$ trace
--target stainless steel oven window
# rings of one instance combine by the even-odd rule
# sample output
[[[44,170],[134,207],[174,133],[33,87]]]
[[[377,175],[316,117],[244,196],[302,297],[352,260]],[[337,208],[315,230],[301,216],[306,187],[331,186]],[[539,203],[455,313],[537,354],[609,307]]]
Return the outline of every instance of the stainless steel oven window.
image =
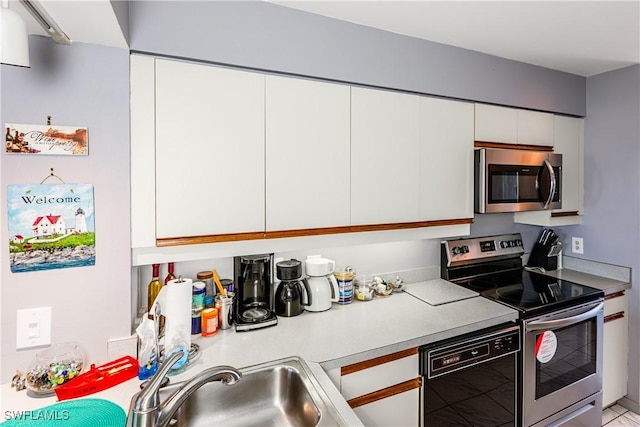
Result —
[[[543,363],[536,359],[536,377],[535,398],[538,399],[575,383],[596,373],[597,365],[597,325],[595,319],[590,319],[577,324],[553,331],[557,340],[557,348],[554,356],[548,362]],[[540,342],[543,337],[543,331],[536,335],[536,343]]]

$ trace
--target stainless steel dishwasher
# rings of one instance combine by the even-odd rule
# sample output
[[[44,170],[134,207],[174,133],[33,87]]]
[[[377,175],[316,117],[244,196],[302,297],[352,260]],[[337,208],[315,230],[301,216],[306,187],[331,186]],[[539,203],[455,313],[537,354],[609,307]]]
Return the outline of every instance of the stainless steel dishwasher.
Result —
[[[501,326],[472,333],[456,338],[427,345],[420,348],[420,370],[424,381],[422,402],[423,426],[456,426],[483,427],[514,426],[519,424],[518,389],[518,358],[521,347],[520,326],[510,323]]]

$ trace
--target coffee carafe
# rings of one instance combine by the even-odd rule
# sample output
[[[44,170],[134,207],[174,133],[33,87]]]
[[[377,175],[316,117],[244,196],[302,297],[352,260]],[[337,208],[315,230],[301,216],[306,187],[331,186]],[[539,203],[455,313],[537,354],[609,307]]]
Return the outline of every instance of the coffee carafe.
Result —
[[[250,255],[234,257],[234,274],[236,282],[236,331],[243,331],[276,325],[277,317],[273,309],[273,283],[272,276],[273,254],[262,254],[260,255]]]
[[[276,263],[276,272],[277,278],[281,281],[277,289],[275,296],[275,311],[278,316],[290,317],[298,315],[304,311],[304,307],[311,305],[311,291],[306,280],[302,278],[302,263],[295,259]]]
[[[335,261],[317,256],[309,256],[305,261],[305,268],[309,287],[310,303],[306,310],[315,312],[324,311],[330,309],[333,302],[338,302],[339,296],[339,291],[337,282],[333,274],[335,267]]]

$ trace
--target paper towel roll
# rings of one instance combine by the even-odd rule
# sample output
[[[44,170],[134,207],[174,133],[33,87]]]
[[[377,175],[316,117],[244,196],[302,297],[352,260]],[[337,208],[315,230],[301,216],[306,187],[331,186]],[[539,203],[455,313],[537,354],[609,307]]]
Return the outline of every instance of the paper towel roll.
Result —
[[[154,312],[156,304],[160,304],[160,313],[165,316],[164,354],[166,359],[172,352],[183,350],[186,355],[174,365],[173,369],[178,369],[182,367],[187,360],[188,354],[191,344],[191,314],[192,292],[192,279],[186,279],[180,278],[168,282],[161,290],[153,304],[150,312]]]

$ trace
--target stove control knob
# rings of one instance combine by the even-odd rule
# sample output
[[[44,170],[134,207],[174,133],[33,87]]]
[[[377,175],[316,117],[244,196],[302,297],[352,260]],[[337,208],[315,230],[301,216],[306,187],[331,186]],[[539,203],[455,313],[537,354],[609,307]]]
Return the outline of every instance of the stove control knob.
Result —
[[[509,246],[509,242],[507,241],[501,241],[500,243],[500,247],[504,249],[504,248],[508,248]]]
[[[460,247],[457,246],[452,248],[452,254],[455,255],[459,255],[463,253],[461,247]]]
[[[469,253],[469,247],[466,245],[465,245],[461,247],[463,253]]]
[[[518,239],[515,241],[517,246],[522,246],[522,241],[519,239]]]

